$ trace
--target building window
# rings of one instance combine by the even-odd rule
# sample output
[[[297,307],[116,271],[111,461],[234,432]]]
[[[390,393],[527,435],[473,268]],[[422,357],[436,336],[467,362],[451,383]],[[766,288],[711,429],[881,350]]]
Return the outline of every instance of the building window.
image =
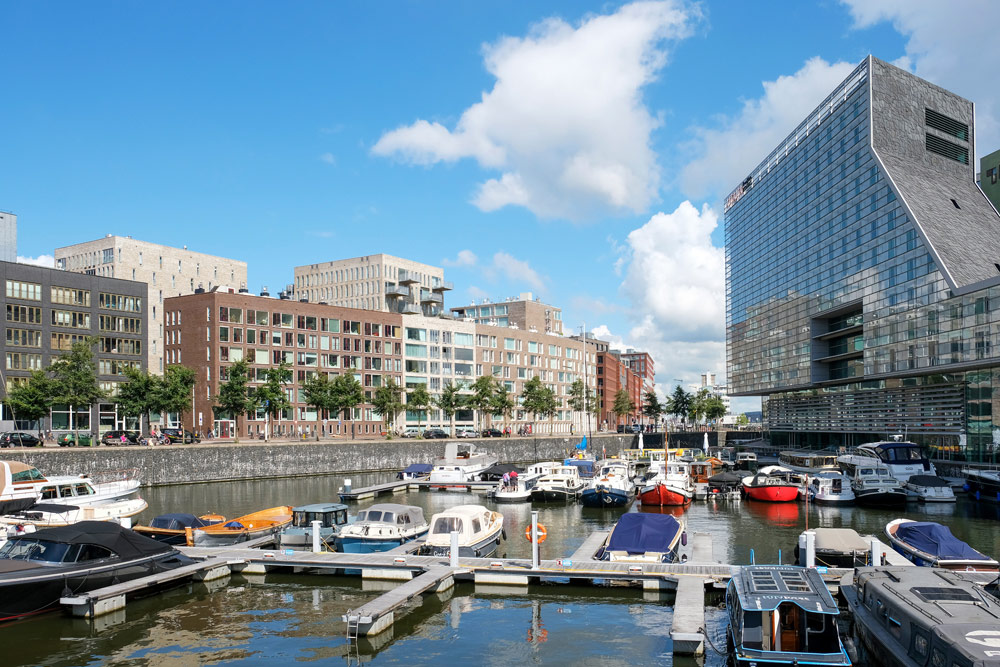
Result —
[[[41,301],[41,285],[28,282],[12,280],[6,280],[6,297],[24,300]]]

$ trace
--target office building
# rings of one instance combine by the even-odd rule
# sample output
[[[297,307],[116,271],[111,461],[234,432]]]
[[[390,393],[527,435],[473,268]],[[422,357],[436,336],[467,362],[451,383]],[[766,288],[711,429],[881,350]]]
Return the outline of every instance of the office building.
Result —
[[[5,288],[2,296],[5,315],[3,380],[1,384],[4,396],[8,388],[27,379],[33,371],[46,369],[74,343],[92,336],[98,340],[94,356],[101,389],[113,395],[127,367],[146,368],[147,323],[146,285],[133,281],[101,276],[81,275],[38,266],[0,262]],[[108,400],[90,408],[76,409],[76,425],[80,431],[102,433],[108,430],[137,427],[136,421],[122,416],[113,401]],[[57,434],[71,429],[70,406],[55,404],[41,426]],[[0,430],[37,428],[37,425],[17,421],[5,404],[0,423]]]
[[[945,456],[996,461],[1000,420],[1000,216],[976,184],[970,156],[974,155],[974,104],[874,57],[868,57],[736,187],[725,203],[727,294],[727,374],[731,396],[763,396],[765,423],[776,446],[848,446],[900,434]]]
[[[983,191],[996,210],[1000,210],[1000,149],[981,158],[980,163],[980,183]]]
[[[294,267],[294,298],[346,307],[398,313],[434,316],[444,311],[444,292],[453,289],[452,283],[445,281],[443,269],[429,265],[385,254],[371,255]]]
[[[10,212],[0,210],[0,261],[7,262],[16,262],[17,256],[17,216]]]
[[[529,292],[494,302],[485,298],[478,306],[474,303],[470,305],[451,309],[452,314],[457,318],[471,320],[481,324],[503,327],[511,326],[526,330],[563,335],[562,316],[560,308],[543,303]]]
[[[104,238],[55,249],[56,268],[78,273],[140,281],[148,284],[146,300],[149,311],[149,344],[147,352],[147,361],[150,372],[161,374],[164,369],[163,346],[163,304],[165,298],[192,293],[198,288],[211,289],[219,285],[247,288],[247,266],[244,262],[191,251],[186,247],[176,248],[109,234]]]

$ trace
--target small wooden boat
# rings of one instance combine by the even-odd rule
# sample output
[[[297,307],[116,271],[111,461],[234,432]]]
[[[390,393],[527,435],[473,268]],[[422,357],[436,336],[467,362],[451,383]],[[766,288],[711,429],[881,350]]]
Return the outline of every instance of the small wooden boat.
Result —
[[[684,523],[670,514],[625,513],[621,516],[609,535],[604,545],[597,553],[597,560],[634,563],[668,563],[677,560],[678,543],[686,542],[684,536]]]
[[[256,512],[233,519],[227,522],[195,529],[186,529],[186,542],[188,546],[227,546],[277,533],[291,523],[293,508],[289,506],[279,506]]]
[[[221,523],[226,520],[225,516],[214,514],[206,514],[199,517],[185,513],[170,513],[155,517],[148,526],[141,525],[133,527],[134,531],[145,536],[167,544],[186,544],[186,528],[200,528]]]
[[[504,534],[503,523],[503,515],[480,505],[459,505],[432,516],[425,545],[420,551],[423,555],[446,556],[450,554],[452,531],[458,532],[459,556],[481,558],[489,557],[494,555]]]
[[[918,522],[906,519],[897,519],[887,524],[885,532],[893,549],[918,566],[936,567],[950,570],[996,572],[1000,571],[1000,564],[995,560],[981,553],[953,535],[948,527],[934,522]]]

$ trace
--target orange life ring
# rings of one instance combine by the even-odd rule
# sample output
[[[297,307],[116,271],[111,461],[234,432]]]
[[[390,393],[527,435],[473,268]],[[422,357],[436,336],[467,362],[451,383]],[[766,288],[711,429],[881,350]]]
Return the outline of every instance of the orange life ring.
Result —
[[[547,537],[547,532],[544,524],[537,524],[538,540],[539,544],[543,543]],[[532,541],[531,530],[531,526],[529,523],[525,530],[525,535],[526,539],[530,542]]]

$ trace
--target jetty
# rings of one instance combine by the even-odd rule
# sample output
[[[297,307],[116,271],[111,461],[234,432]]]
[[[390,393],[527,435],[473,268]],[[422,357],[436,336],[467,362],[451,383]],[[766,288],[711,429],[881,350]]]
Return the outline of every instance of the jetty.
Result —
[[[356,489],[352,488],[349,480],[345,480],[344,486],[338,493],[341,502],[354,502],[374,498],[380,495],[402,493],[412,490],[433,490],[442,486],[439,482],[432,484],[429,480],[395,480]],[[497,481],[468,481],[463,483],[448,484],[449,490],[453,491],[457,489],[472,492],[480,491],[484,492],[489,491],[496,487]]]

